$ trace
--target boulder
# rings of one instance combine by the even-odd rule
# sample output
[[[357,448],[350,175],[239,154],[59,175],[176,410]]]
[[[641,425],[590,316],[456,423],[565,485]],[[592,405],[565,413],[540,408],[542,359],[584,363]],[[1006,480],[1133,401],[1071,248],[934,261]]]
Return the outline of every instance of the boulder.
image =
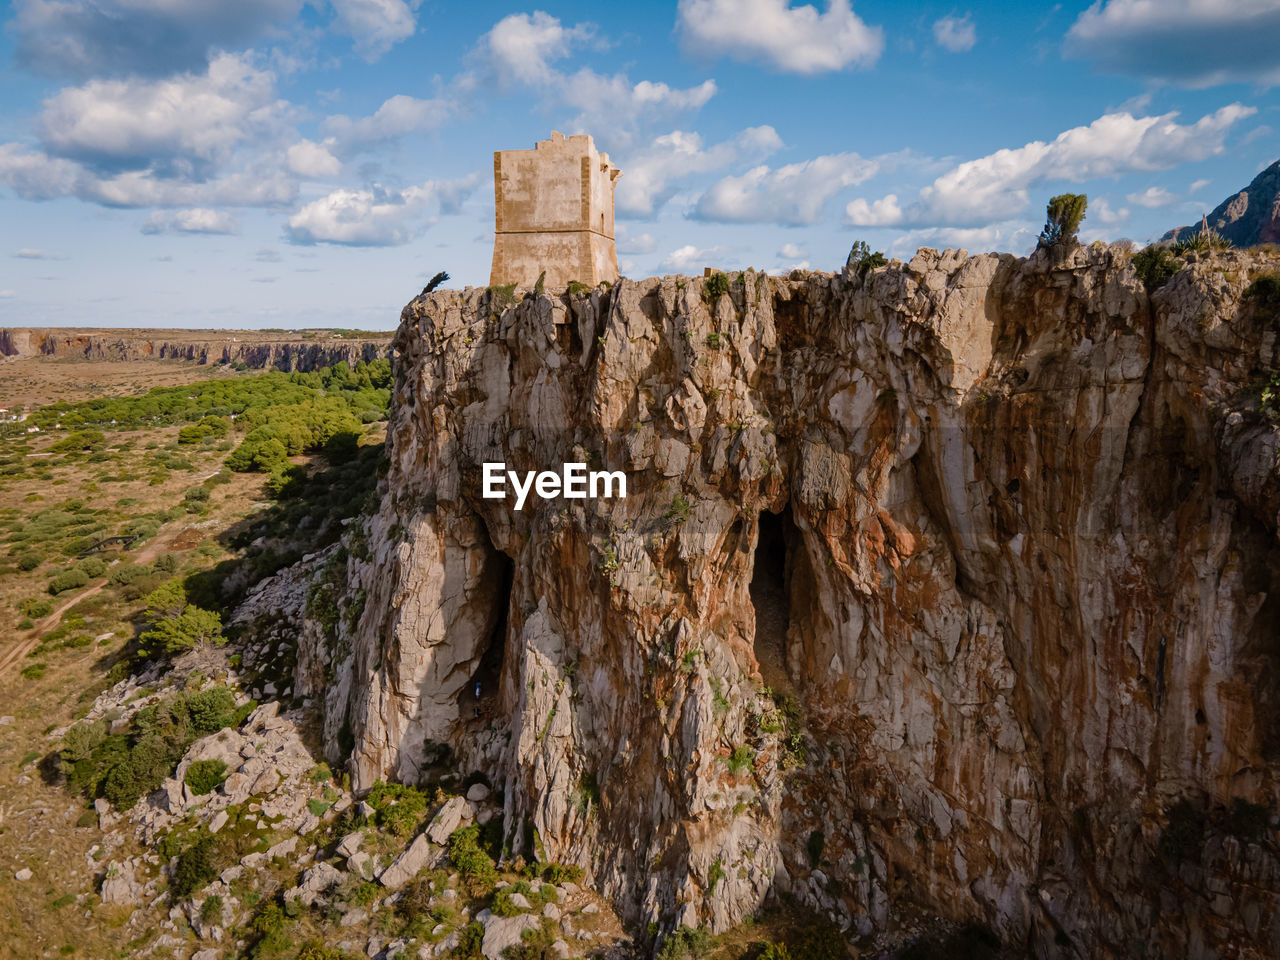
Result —
[[[430,842],[425,834],[421,834],[379,875],[379,881],[389,889],[396,890],[403,886],[427,865],[435,862],[442,852]]]
[[[484,933],[481,949],[487,960],[500,960],[504,950],[521,942],[523,933],[527,930],[537,930],[540,926],[539,918],[531,914],[521,914],[511,917],[498,917],[486,910],[477,915],[484,927]]]
[[[317,898],[341,881],[343,873],[327,862],[320,862],[305,871],[298,886],[290,889],[285,893],[285,900],[295,899],[307,906],[313,905]]]
[[[450,835],[462,825],[465,821],[473,818],[474,812],[470,804],[466,799],[459,797],[451,797],[442,807],[427,827],[426,834],[432,841],[438,844],[446,843]]]

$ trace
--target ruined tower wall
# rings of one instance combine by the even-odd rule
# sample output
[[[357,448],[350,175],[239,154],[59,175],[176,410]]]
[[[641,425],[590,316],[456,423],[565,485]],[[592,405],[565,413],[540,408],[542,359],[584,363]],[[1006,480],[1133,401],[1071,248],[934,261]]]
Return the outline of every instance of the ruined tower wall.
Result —
[[[554,131],[550,140],[538,142],[533,150],[499,151],[494,154],[495,200],[495,241],[490,284],[514,283],[531,288],[544,270],[547,289],[562,288],[574,280],[592,285],[618,277],[614,228],[613,187],[619,173],[606,155],[597,152],[590,136],[580,135],[566,138]]]

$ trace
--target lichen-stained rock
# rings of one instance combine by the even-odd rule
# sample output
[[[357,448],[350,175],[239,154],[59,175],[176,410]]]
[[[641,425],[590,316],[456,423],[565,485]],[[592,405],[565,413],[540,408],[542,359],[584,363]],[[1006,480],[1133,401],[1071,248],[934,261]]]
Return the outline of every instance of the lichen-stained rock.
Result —
[[[1149,296],[1123,250],[1094,245],[1017,257],[929,251],[864,273],[731,274],[728,294],[709,297],[705,278],[623,279],[585,295],[533,296],[503,307],[489,290],[435,291],[406,306],[395,342],[396,377],[380,506],[325,563],[341,616],[324,631],[308,616],[296,632],[299,664],[315,664],[298,694],[323,700],[327,752],[365,790],[378,778],[426,779],[443,756],[502,790],[504,843],[512,856],[577,863],[630,923],[734,925],[779,891],[862,933],[885,929],[914,910],[985,924],[1037,956],[1265,956],[1280,942],[1280,870],[1275,833],[1280,687],[1275,630],[1280,594],[1278,431],[1257,387],[1276,373],[1277,331],[1242,292],[1278,261],[1263,251],[1192,257],[1168,285]],[[523,472],[582,462],[627,476],[626,499],[489,499],[482,494],[483,463]]]

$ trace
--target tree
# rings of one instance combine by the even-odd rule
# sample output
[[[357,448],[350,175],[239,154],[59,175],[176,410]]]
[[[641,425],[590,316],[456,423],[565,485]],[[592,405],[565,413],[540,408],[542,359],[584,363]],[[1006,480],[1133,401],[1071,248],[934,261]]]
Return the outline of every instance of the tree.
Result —
[[[174,579],[159,587],[145,598],[146,614],[152,625],[139,636],[147,649],[172,654],[191,649],[201,644],[222,642],[221,619],[218,613],[201,608],[189,602],[181,580]]]
[[[1048,203],[1046,224],[1039,238],[1039,247],[1077,243],[1077,233],[1080,225],[1085,217],[1087,205],[1087,194],[1063,194],[1052,197]]]

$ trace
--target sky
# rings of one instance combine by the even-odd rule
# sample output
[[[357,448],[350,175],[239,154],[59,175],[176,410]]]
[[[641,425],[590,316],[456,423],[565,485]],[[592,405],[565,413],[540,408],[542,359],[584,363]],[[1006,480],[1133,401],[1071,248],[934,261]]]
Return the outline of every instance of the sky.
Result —
[[[616,194],[619,267],[629,277],[735,268],[838,270],[855,240],[906,259],[920,246],[1030,252],[1053,193],[1086,192],[1090,201],[1081,239],[1148,241],[1212,208],[1280,156],[1280,0],[1114,0],[1063,4],[744,0],[600,3],[458,3],[429,0],[12,0],[0,14],[0,326],[395,328],[402,307],[438,269],[450,272],[450,286],[487,285],[493,246],[492,151],[529,148],[552,132],[589,133],[623,172]]]

